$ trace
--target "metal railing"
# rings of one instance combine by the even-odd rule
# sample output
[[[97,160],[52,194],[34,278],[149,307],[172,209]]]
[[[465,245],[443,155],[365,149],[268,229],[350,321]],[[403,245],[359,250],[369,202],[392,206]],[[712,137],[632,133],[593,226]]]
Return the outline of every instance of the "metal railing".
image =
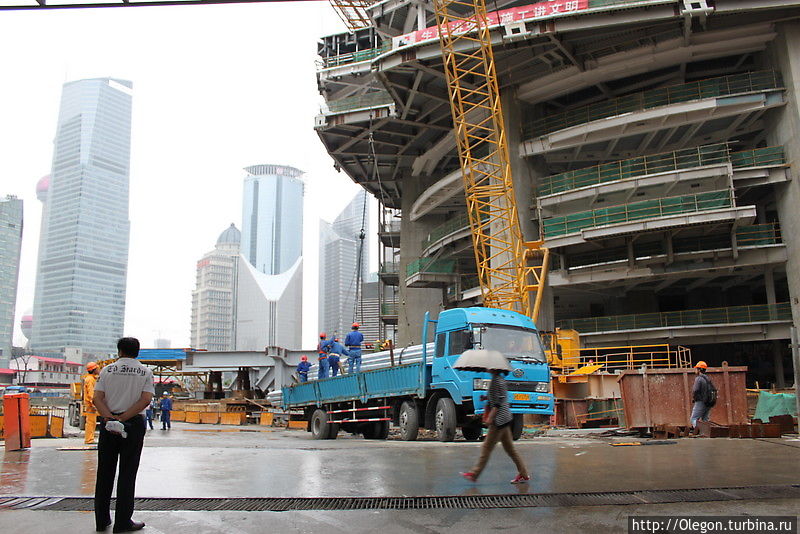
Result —
[[[399,264],[396,262],[384,262],[380,264],[379,272],[382,274],[399,274]]]
[[[540,136],[569,127],[601,119],[663,106],[700,99],[782,88],[782,78],[779,72],[769,70],[711,78],[694,82],[649,90],[549,115],[531,122],[523,128],[524,135],[528,138]]]
[[[380,55],[392,49],[392,43],[389,41],[375,48],[357,51],[350,53],[342,54],[335,56],[323,57],[320,62],[322,68],[328,68],[371,60]]]
[[[583,333],[642,329],[719,324],[727,324],[792,320],[790,303],[786,302],[773,305],[757,305],[702,309],[668,312],[611,316],[566,320],[560,322],[560,327],[573,329]]]
[[[423,250],[433,243],[452,233],[469,229],[469,220],[466,213],[462,213],[433,228],[422,242]]]
[[[737,247],[748,247],[781,244],[781,229],[776,222],[738,227],[736,231]],[[673,239],[673,252],[678,253],[684,253],[727,249],[731,248],[731,238],[729,233]],[[572,268],[627,260],[627,247],[615,247],[596,251],[569,256],[569,266]],[[634,243],[634,258],[640,258],[667,254],[662,241],[647,243]]]
[[[691,350],[683,346],[672,347],[667,344],[656,344],[654,345],[645,345],[610,347],[586,348],[568,350],[561,352],[558,358],[552,359],[551,367],[557,371],[568,373],[580,367],[591,365],[602,365],[600,371],[612,371],[641,368],[644,364],[649,368],[680,368],[691,367]]]
[[[419,273],[428,273],[451,274],[455,272],[456,260],[448,259],[420,258],[406,265],[406,271],[408,277]]]
[[[705,211],[734,206],[732,192],[728,190],[722,190],[696,194],[642,201],[624,205],[615,206],[546,219],[542,221],[543,230],[546,237],[551,237],[574,233],[586,228],[598,227],[612,224],[679,214]]]
[[[387,91],[377,91],[361,95],[349,97],[327,102],[328,110],[332,113],[339,113],[358,109],[375,107],[389,105],[395,103]]]
[[[401,220],[391,220],[386,222],[385,222],[380,225],[380,232],[385,233],[399,233],[401,230]]]
[[[390,302],[381,304],[381,316],[398,316],[398,302]]]
[[[719,143],[670,152],[632,158],[557,174],[543,179],[537,188],[538,195],[543,196],[604,183],[614,182],[640,176],[693,168],[730,163],[735,168],[769,166],[785,164],[784,148],[780,146],[770,147],[731,153],[727,143]]]

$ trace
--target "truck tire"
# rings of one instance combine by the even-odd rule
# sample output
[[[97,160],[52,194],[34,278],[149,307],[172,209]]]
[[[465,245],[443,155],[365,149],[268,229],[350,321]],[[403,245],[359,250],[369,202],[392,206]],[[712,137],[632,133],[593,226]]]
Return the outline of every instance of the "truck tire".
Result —
[[[514,441],[518,440],[521,436],[523,432],[523,414],[514,414],[512,424],[512,437]]]
[[[417,440],[419,429],[419,411],[416,405],[413,401],[404,401],[401,405],[398,420],[398,424],[400,431],[401,439],[408,441],[413,441]]]
[[[473,423],[461,427],[462,434],[465,440],[470,441],[476,441],[480,440],[482,433],[482,426],[479,421],[478,423]]]
[[[333,440],[337,438],[339,433],[340,427],[339,423],[330,423],[328,424],[329,430],[329,435],[327,439]]]
[[[323,409],[318,409],[313,412],[310,428],[313,439],[321,440],[328,439],[330,435],[331,426],[328,422],[328,415]]]
[[[435,414],[435,423],[438,439],[442,442],[450,442],[454,440],[455,436],[457,422],[455,404],[451,398],[447,397],[442,397],[437,402]]]
[[[365,439],[386,440],[389,433],[389,421],[377,421],[366,425],[363,430],[362,433]]]

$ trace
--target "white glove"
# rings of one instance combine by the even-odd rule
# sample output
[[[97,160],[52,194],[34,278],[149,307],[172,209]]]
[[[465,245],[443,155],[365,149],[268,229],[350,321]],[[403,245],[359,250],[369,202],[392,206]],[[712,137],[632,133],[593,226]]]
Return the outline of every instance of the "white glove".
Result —
[[[117,434],[122,436],[122,438],[127,438],[127,433],[124,426],[122,422],[117,420],[108,420],[105,426],[106,430],[112,433]]]

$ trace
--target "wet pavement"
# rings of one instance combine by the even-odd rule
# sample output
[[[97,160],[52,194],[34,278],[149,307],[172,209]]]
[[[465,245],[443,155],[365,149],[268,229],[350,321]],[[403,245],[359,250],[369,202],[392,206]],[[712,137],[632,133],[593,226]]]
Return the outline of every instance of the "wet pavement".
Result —
[[[315,441],[305,432],[254,427],[232,428],[177,423],[171,431],[151,430],[147,436],[137,483],[137,497],[320,497],[363,496],[485,495],[525,492],[535,493],[592,492],[793,484],[800,484],[800,440],[681,439],[667,445],[613,447],[610,439],[582,436],[540,437],[515,444],[534,477],[529,485],[511,486],[508,481],[515,475],[513,465],[499,446],[477,485],[458,476],[478,458],[480,443],[424,441],[370,441],[343,434],[335,441]],[[514,530],[535,521],[568,521],[580,532],[586,526],[614,530],[638,505],[494,510],[287,512],[137,512],[151,526],[147,532],[256,532],[259,524],[281,525],[276,532],[313,531],[325,524],[325,532],[384,530],[388,532],[441,532],[464,528],[464,521]],[[96,451],[59,449],[82,446],[82,437],[57,440],[35,440],[30,451],[0,452],[0,496],[92,496],[94,488]],[[702,511],[712,508],[732,514],[772,507],[794,515],[800,507],[798,500],[741,502],[644,506],[648,514]],[[31,522],[27,532],[48,532],[49,518],[60,517],[57,523],[83,525],[92,517],[82,512],[0,511],[0,531]],[[633,441],[629,437],[612,441]]]

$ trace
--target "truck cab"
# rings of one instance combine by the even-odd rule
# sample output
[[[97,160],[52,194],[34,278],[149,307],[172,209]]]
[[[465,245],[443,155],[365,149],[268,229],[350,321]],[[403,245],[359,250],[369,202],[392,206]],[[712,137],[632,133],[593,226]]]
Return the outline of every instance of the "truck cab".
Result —
[[[522,433],[522,414],[552,415],[554,411],[554,400],[550,388],[550,372],[541,338],[532,320],[524,315],[510,311],[478,307],[449,309],[441,312],[437,321],[432,351],[428,360],[431,364],[431,377],[430,390],[439,393],[441,399],[451,399],[454,406],[448,407],[449,401],[437,402],[435,409],[428,414],[433,420],[428,422],[439,431],[443,425],[452,426],[451,422],[442,420],[451,418],[454,410],[457,423],[466,439],[480,435],[480,416],[484,410],[486,392],[491,378],[491,374],[452,369],[453,364],[463,352],[469,349],[482,349],[499,351],[507,358],[513,370],[506,378],[508,387],[510,408],[515,417],[513,432],[516,438]]]

